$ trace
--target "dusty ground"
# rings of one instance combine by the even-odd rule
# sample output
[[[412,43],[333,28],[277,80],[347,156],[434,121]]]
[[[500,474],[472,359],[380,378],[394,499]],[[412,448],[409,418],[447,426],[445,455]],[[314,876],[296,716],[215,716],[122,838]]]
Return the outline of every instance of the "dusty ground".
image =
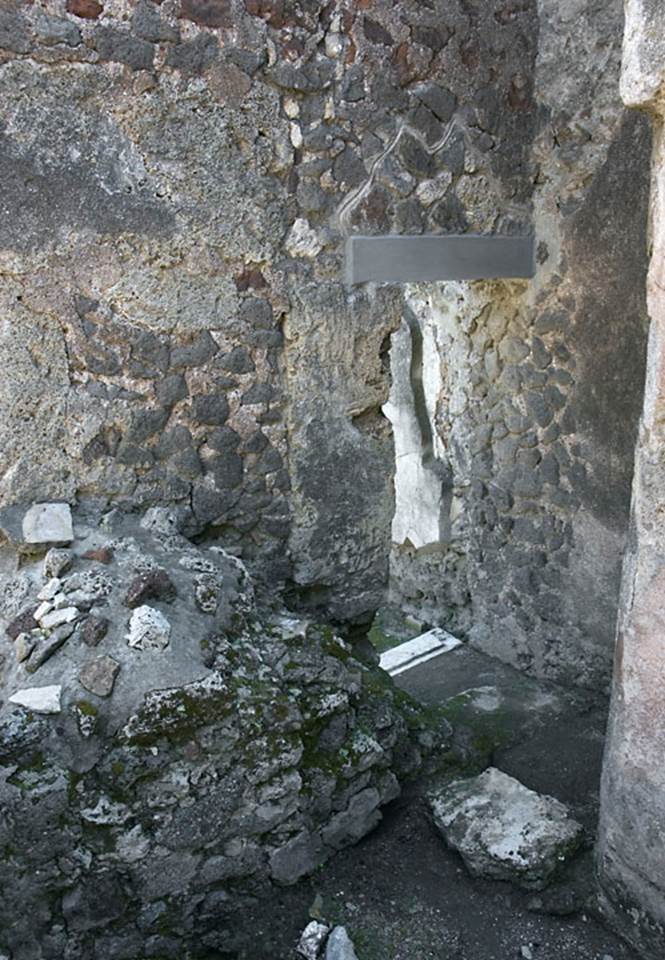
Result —
[[[251,942],[238,956],[244,960],[295,960],[294,943],[311,915],[347,925],[361,960],[629,960],[636,956],[593,918],[584,902],[591,889],[591,848],[597,812],[597,795],[606,707],[601,698],[540,685],[468,648],[461,648],[398,677],[401,686],[428,703],[447,701],[470,755],[493,763],[531,787],[553,795],[570,804],[589,832],[588,848],[557,886],[540,897],[544,904],[534,904],[534,895],[501,883],[472,879],[457,855],[447,850],[429,821],[424,796],[430,785],[424,779],[412,785],[386,812],[382,825],[358,846],[345,851],[314,877],[249,910],[242,923],[252,930]],[[575,912],[565,916],[534,912],[537,906]]]

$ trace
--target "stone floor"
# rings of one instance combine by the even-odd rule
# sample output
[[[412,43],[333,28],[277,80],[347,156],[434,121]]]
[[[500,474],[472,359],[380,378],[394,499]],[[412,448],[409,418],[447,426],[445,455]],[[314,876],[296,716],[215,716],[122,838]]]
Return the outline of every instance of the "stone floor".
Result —
[[[606,705],[601,697],[542,685],[464,645],[397,676],[396,683],[419,699],[429,704],[446,703],[461,745],[481,765],[490,762],[534,789],[566,802],[591,835],[586,848],[561,881],[544,893],[534,895],[506,884],[471,878],[454,852],[448,851],[429,820],[425,796],[432,782],[417,782],[386,810],[383,823],[359,845],[342,852],[316,876],[248,911],[253,943],[237,955],[243,960],[295,960],[293,945],[311,915],[346,925],[354,940],[360,960],[636,960],[634,953],[594,919],[584,901],[591,888],[591,845],[596,822]]]

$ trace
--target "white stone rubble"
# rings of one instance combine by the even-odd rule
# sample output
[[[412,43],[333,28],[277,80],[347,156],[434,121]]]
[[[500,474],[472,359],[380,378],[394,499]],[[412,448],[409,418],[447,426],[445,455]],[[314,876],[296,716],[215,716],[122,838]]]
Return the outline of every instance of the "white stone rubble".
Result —
[[[47,612],[38,617],[35,613],[35,618],[44,629],[54,629],[62,624],[74,622],[79,615],[79,610],[73,606],[69,606]]]
[[[60,698],[62,689],[61,685],[49,685],[51,686],[24,688],[18,691],[9,698],[9,702],[18,704],[36,713],[51,714],[56,714],[60,712],[61,708]]]
[[[135,609],[130,619],[129,630],[126,638],[129,646],[140,649],[154,649],[159,650],[164,649],[168,646],[170,641],[171,625],[165,616],[158,610],[146,604]]]
[[[40,544],[45,543],[70,543],[74,538],[71,511],[69,505],[65,503],[40,503],[32,505],[27,511],[22,522],[23,537],[26,543]]]
[[[313,920],[305,927],[295,951],[306,960],[317,960],[321,955],[321,951],[330,930],[329,925]]]
[[[538,794],[496,768],[491,767],[479,776],[454,782],[431,798],[431,807],[435,824],[450,847],[458,850],[471,874],[495,879],[512,880],[527,888],[540,889],[545,887],[561,863],[576,851],[582,841],[583,827],[570,816],[564,804],[549,796]]]

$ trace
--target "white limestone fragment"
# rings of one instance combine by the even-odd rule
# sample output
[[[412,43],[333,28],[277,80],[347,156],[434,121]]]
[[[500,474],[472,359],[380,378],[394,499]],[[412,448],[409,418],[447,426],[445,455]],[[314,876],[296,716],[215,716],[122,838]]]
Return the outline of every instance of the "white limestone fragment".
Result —
[[[139,649],[153,649],[160,650],[166,648],[170,641],[171,625],[165,616],[158,610],[147,605],[142,605],[135,609],[131,617],[129,625],[129,631],[126,637],[129,646]]]
[[[305,218],[297,218],[294,223],[286,239],[286,249],[289,254],[294,257],[302,257],[313,258],[317,256],[322,248],[316,232]]]
[[[35,618],[42,628],[47,629],[53,629],[63,624],[72,622],[78,618],[79,614],[79,609],[73,606],[56,609],[39,616],[35,613]]]
[[[48,543],[70,543],[74,538],[71,511],[69,505],[65,503],[39,503],[30,507],[23,518],[22,526],[24,542],[37,544]]]
[[[37,607],[33,615],[34,619],[38,622],[47,614],[53,609],[53,603],[49,600],[45,600]]]
[[[583,837],[583,827],[570,816],[566,806],[552,797],[536,793],[496,768],[490,767],[479,776],[454,782],[430,799],[435,824],[450,847],[458,851],[472,875],[495,879],[512,880],[527,888],[540,889],[545,887],[561,863],[576,851]]]
[[[58,577],[54,577],[47,582],[41,589],[37,595],[37,599],[44,601],[52,600],[60,591],[61,581]]]
[[[320,957],[322,948],[330,930],[329,926],[323,923],[313,920],[305,927],[295,951],[306,960],[316,960]]]
[[[51,686],[25,688],[18,691],[9,698],[9,702],[18,704],[36,713],[49,714],[58,714],[61,709],[60,701],[62,689],[62,685],[49,685]]]

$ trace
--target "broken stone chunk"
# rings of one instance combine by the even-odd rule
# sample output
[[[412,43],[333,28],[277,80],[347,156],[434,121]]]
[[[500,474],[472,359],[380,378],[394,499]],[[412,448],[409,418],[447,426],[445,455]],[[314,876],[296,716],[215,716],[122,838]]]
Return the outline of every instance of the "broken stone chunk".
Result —
[[[81,638],[86,645],[93,647],[98,645],[107,633],[109,625],[109,621],[104,618],[95,616],[89,616],[85,621],[81,630]]]
[[[37,599],[44,601],[50,601],[60,592],[61,584],[61,580],[58,578],[51,578],[41,589],[37,595]]]
[[[60,700],[62,689],[61,685],[49,685],[51,686],[24,688],[18,691],[9,698],[9,702],[17,704],[36,713],[49,714],[56,714],[60,712],[61,708]]]
[[[434,822],[450,848],[459,852],[469,870],[474,876],[513,881],[528,889],[543,889],[564,861],[576,851],[582,841],[583,827],[570,816],[566,807],[556,799],[532,791],[518,781],[495,768],[489,768],[480,776],[454,782],[430,799]]]
[[[92,560],[107,565],[111,563],[114,556],[114,552],[112,548],[108,546],[104,546],[99,548],[89,550],[82,554],[83,559]]]
[[[73,632],[75,626],[71,623],[65,623],[60,626],[49,635],[38,639],[34,648],[30,655],[26,667],[27,673],[35,673],[56,651],[60,649]]]
[[[51,600],[43,601],[35,610],[33,615],[35,620],[38,622],[48,613],[53,609],[53,604]]]
[[[219,594],[222,584],[222,578],[220,574],[216,573],[203,573],[197,575],[194,579],[194,588],[196,604],[202,612],[212,614],[216,612],[218,605]]]
[[[335,926],[328,939],[325,955],[325,960],[358,960],[353,944],[344,926]]]
[[[39,503],[30,507],[24,516],[22,524],[23,540],[29,544],[66,543],[73,541],[74,537],[71,512],[69,505],[65,503]]]
[[[37,619],[41,627],[48,630],[53,629],[65,623],[71,623],[77,619],[80,614],[78,608],[73,606],[69,606],[60,609],[52,610],[40,616],[35,615],[35,619]]]
[[[163,569],[155,569],[142,574],[135,578],[129,588],[125,601],[126,606],[132,609],[144,604],[146,600],[160,600],[166,602],[171,602],[176,598],[177,592],[172,580]]]
[[[316,960],[320,957],[323,946],[330,930],[329,926],[323,923],[313,920],[305,927],[295,951],[306,960]]]
[[[170,641],[171,625],[164,615],[159,611],[147,605],[143,605],[137,608],[132,615],[129,625],[129,631],[126,638],[129,646],[140,649],[155,649],[160,650],[166,648]]]
[[[60,578],[62,574],[71,568],[73,561],[73,555],[70,550],[55,548],[51,548],[47,553],[44,559],[43,572],[44,576],[49,579]]]
[[[90,692],[101,697],[109,696],[112,692],[116,677],[120,669],[120,663],[108,656],[102,656],[86,664],[82,669],[79,675],[79,682]]]
[[[15,645],[15,656],[18,663],[24,662],[31,654],[37,643],[37,637],[36,637],[29,633],[22,633],[16,638]]]
[[[22,611],[19,615],[12,620],[6,628],[6,633],[12,640],[16,640],[19,635],[23,633],[28,633],[32,630],[37,628],[38,625],[34,615],[38,607],[32,607]]]
[[[86,570],[74,574],[65,580],[63,587],[66,594],[84,595],[88,599],[94,602],[102,602],[107,599],[113,589],[113,580],[104,573],[93,570]]]

